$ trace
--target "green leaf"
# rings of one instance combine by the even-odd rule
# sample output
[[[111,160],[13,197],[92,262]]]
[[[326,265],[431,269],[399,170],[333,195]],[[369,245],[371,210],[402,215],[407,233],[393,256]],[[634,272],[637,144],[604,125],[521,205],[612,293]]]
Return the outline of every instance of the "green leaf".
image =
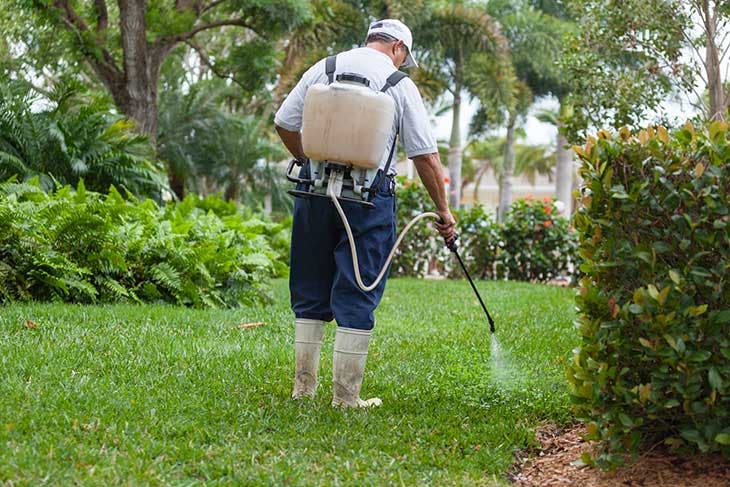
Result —
[[[623,413],[619,413],[618,417],[622,425],[627,427],[631,427],[635,424],[634,423],[630,417],[627,414]]]
[[[716,436],[714,440],[718,443],[724,445],[730,445],[730,433],[721,433]]]
[[[625,188],[621,185],[616,185],[611,188],[611,196],[615,199],[619,199],[623,200],[625,199],[629,199],[629,195],[625,192]]]
[[[704,441],[699,431],[695,429],[684,429],[680,431],[680,435],[687,440],[695,443],[699,443]]]
[[[710,384],[713,389],[720,391],[723,387],[723,381],[718,370],[714,367],[710,367],[708,374],[708,379]]]
[[[694,317],[696,317],[701,315],[705,313],[708,307],[707,304],[702,304],[704,305],[689,307],[688,310],[689,314]]]
[[[657,288],[654,284],[649,284],[648,286],[648,290],[649,294],[654,300],[658,300],[659,296],[659,292]]]
[[[657,242],[652,243],[652,247],[656,250],[657,253],[664,253],[668,252],[672,250],[671,246],[665,242],[661,241],[657,241]]]
[[[634,314],[640,314],[644,311],[643,307],[635,303],[633,303],[629,305],[629,311]]]
[[[679,273],[675,270],[673,269],[669,271],[669,275],[671,279],[675,284],[679,285],[680,283],[680,277]]]
[[[730,323],[730,309],[727,309],[720,311],[713,315],[713,322],[719,324],[723,324]]]
[[[664,338],[667,342],[673,349],[677,350],[677,343],[674,337],[668,334],[666,334],[662,336],[664,337]]]
[[[689,362],[694,362],[698,363],[703,362],[710,358],[713,354],[711,352],[704,350],[700,351],[695,351],[687,355],[686,360]]]

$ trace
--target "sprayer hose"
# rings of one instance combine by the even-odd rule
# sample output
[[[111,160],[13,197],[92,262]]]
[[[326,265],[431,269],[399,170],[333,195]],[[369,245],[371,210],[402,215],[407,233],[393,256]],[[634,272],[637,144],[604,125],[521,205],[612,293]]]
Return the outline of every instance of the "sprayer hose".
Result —
[[[355,242],[349,223],[343,210],[336,196],[330,193],[330,196],[343,222],[348,238],[351,251],[354,271],[357,284],[363,291],[368,292],[374,289],[379,284],[392,260],[399,245],[409,230],[420,220],[426,218],[432,218],[439,221],[439,215],[433,212],[425,212],[418,215],[411,220],[400,233],[383,267],[375,280],[371,285],[367,286],[363,283],[360,273]]]

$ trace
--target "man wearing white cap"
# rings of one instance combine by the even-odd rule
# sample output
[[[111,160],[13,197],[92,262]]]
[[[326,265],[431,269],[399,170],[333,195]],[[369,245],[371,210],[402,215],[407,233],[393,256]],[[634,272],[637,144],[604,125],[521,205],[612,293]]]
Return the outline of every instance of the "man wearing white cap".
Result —
[[[394,147],[398,135],[408,157],[412,160],[442,219],[436,228],[447,241],[453,239],[455,222],[448,206],[442,167],[423,101],[413,81],[397,69],[418,66],[412,55],[412,36],[408,27],[396,19],[383,19],[370,24],[364,47],[354,49],[320,60],[308,70],[284,101],[275,116],[276,129],[287,148],[296,159],[307,161],[300,134],[305,95],[312,84],[332,82],[336,73],[355,73],[368,79],[373,90],[386,91],[395,101],[395,115],[386,149],[382,157],[376,195],[372,201],[376,208],[369,209],[355,203],[342,204],[357,240],[361,274],[365,281],[372,282],[384,264],[395,240]],[[290,285],[291,303],[295,316],[295,347],[296,361],[293,398],[313,397],[316,390],[319,358],[325,322],[335,319],[338,326],[335,339],[333,362],[333,406],[364,407],[382,404],[379,398],[363,400],[359,397],[371,333],[375,323],[373,312],[379,303],[385,287],[385,278],[372,292],[361,291],[356,282],[346,233],[331,202],[323,198],[295,199],[292,233]],[[308,177],[309,166],[305,163],[299,177]]]

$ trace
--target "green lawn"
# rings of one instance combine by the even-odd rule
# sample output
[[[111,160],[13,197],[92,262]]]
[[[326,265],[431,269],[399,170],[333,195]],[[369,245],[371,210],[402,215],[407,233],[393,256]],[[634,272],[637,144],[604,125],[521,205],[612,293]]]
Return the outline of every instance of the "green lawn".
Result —
[[[567,421],[570,415],[564,368],[579,339],[573,327],[573,290],[520,283],[478,283],[497,326],[496,341],[467,282],[392,279],[379,309],[362,396],[379,395],[385,405],[368,411],[340,411],[331,409],[331,359],[334,324],[327,330],[321,363],[321,384],[315,401],[293,402],[289,398],[293,368],[293,330],[286,281],[274,282],[275,305],[245,309],[199,311],[169,306],[83,306],[52,304],[14,305],[0,309],[0,485],[82,484],[87,485],[262,485],[381,485],[385,484],[486,485],[501,484],[514,451],[534,444],[533,428],[542,421]],[[240,330],[237,324],[264,320],[264,327]],[[23,325],[26,318],[39,325],[32,330]]]

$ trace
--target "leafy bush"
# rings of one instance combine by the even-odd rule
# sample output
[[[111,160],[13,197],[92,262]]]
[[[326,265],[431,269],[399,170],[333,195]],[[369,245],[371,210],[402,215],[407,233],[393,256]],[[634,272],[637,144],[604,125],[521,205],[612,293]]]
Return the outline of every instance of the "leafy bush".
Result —
[[[87,191],[82,180],[74,193],[69,185],[48,194],[43,192],[37,179],[24,183],[8,182],[0,185],[0,301],[27,300],[57,300],[85,303],[123,301],[146,302],[167,302],[198,307],[235,306],[265,299],[267,276],[286,274],[286,230],[283,226],[264,221],[213,196],[201,200],[192,194],[181,202],[161,208],[152,200],[138,201],[130,192],[125,200],[113,185],[107,195]]]
[[[577,238],[570,227],[567,219],[557,216],[557,210],[551,197],[540,201],[528,198],[515,201],[509,209],[501,230],[502,241],[497,261],[497,274],[513,280],[545,282],[566,272],[574,259],[577,246]]]
[[[458,243],[460,255],[472,277],[482,279],[491,279],[496,278],[496,272],[495,265],[500,254],[501,236],[501,228],[480,204],[471,208],[458,210],[455,216],[457,220],[459,237]],[[449,277],[463,278],[463,271],[449,251],[440,260]]]
[[[575,258],[577,238],[572,232],[566,219],[556,217],[557,210],[552,199],[540,202],[529,199],[515,202],[508,213],[504,224],[497,224],[481,205],[456,211],[457,227],[459,234],[459,252],[471,275],[476,278],[546,281],[570,270]],[[396,256],[392,270],[393,275],[410,276],[425,276],[431,266],[437,265],[448,277],[463,277],[463,271],[446,247],[432,224],[419,224],[406,236]],[[398,222],[400,229],[412,218],[425,211],[434,211],[429,194],[421,183],[399,179],[400,186],[398,192]]]
[[[439,256],[445,254],[443,241],[439,238],[432,219],[420,222],[411,229],[402,242],[394,258],[391,268],[392,275],[418,277],[426,275],[429,271],[430,264],[434,263]],[[435,211],[433,204],[424,186],[417,181],[409,181],[404,178],[398,178],[397,201],[396,199],[398,232],[413,218],[419,214],[429,211]]]
[[[585,273],[577,300],[582,346],[576,350],[569,375],[578,415],[587,425],[589,439],[603,440],[606,447],[595,459],[603,468],[621,463],[623,452],[636,451],[641,445],[663,440],[669,446],[730,453],[730,288],[727,277],[730,263],[730,148],[727,123],[717,122],[698,132],[690,123],[671,136],[662,126],[634,134],[623,128],[616,138],[601,130],[598,140],[590,138],[585,147],[575,149],[583,160],[581,173],[586,185],[575,223],[580,235],[581,270]]]

